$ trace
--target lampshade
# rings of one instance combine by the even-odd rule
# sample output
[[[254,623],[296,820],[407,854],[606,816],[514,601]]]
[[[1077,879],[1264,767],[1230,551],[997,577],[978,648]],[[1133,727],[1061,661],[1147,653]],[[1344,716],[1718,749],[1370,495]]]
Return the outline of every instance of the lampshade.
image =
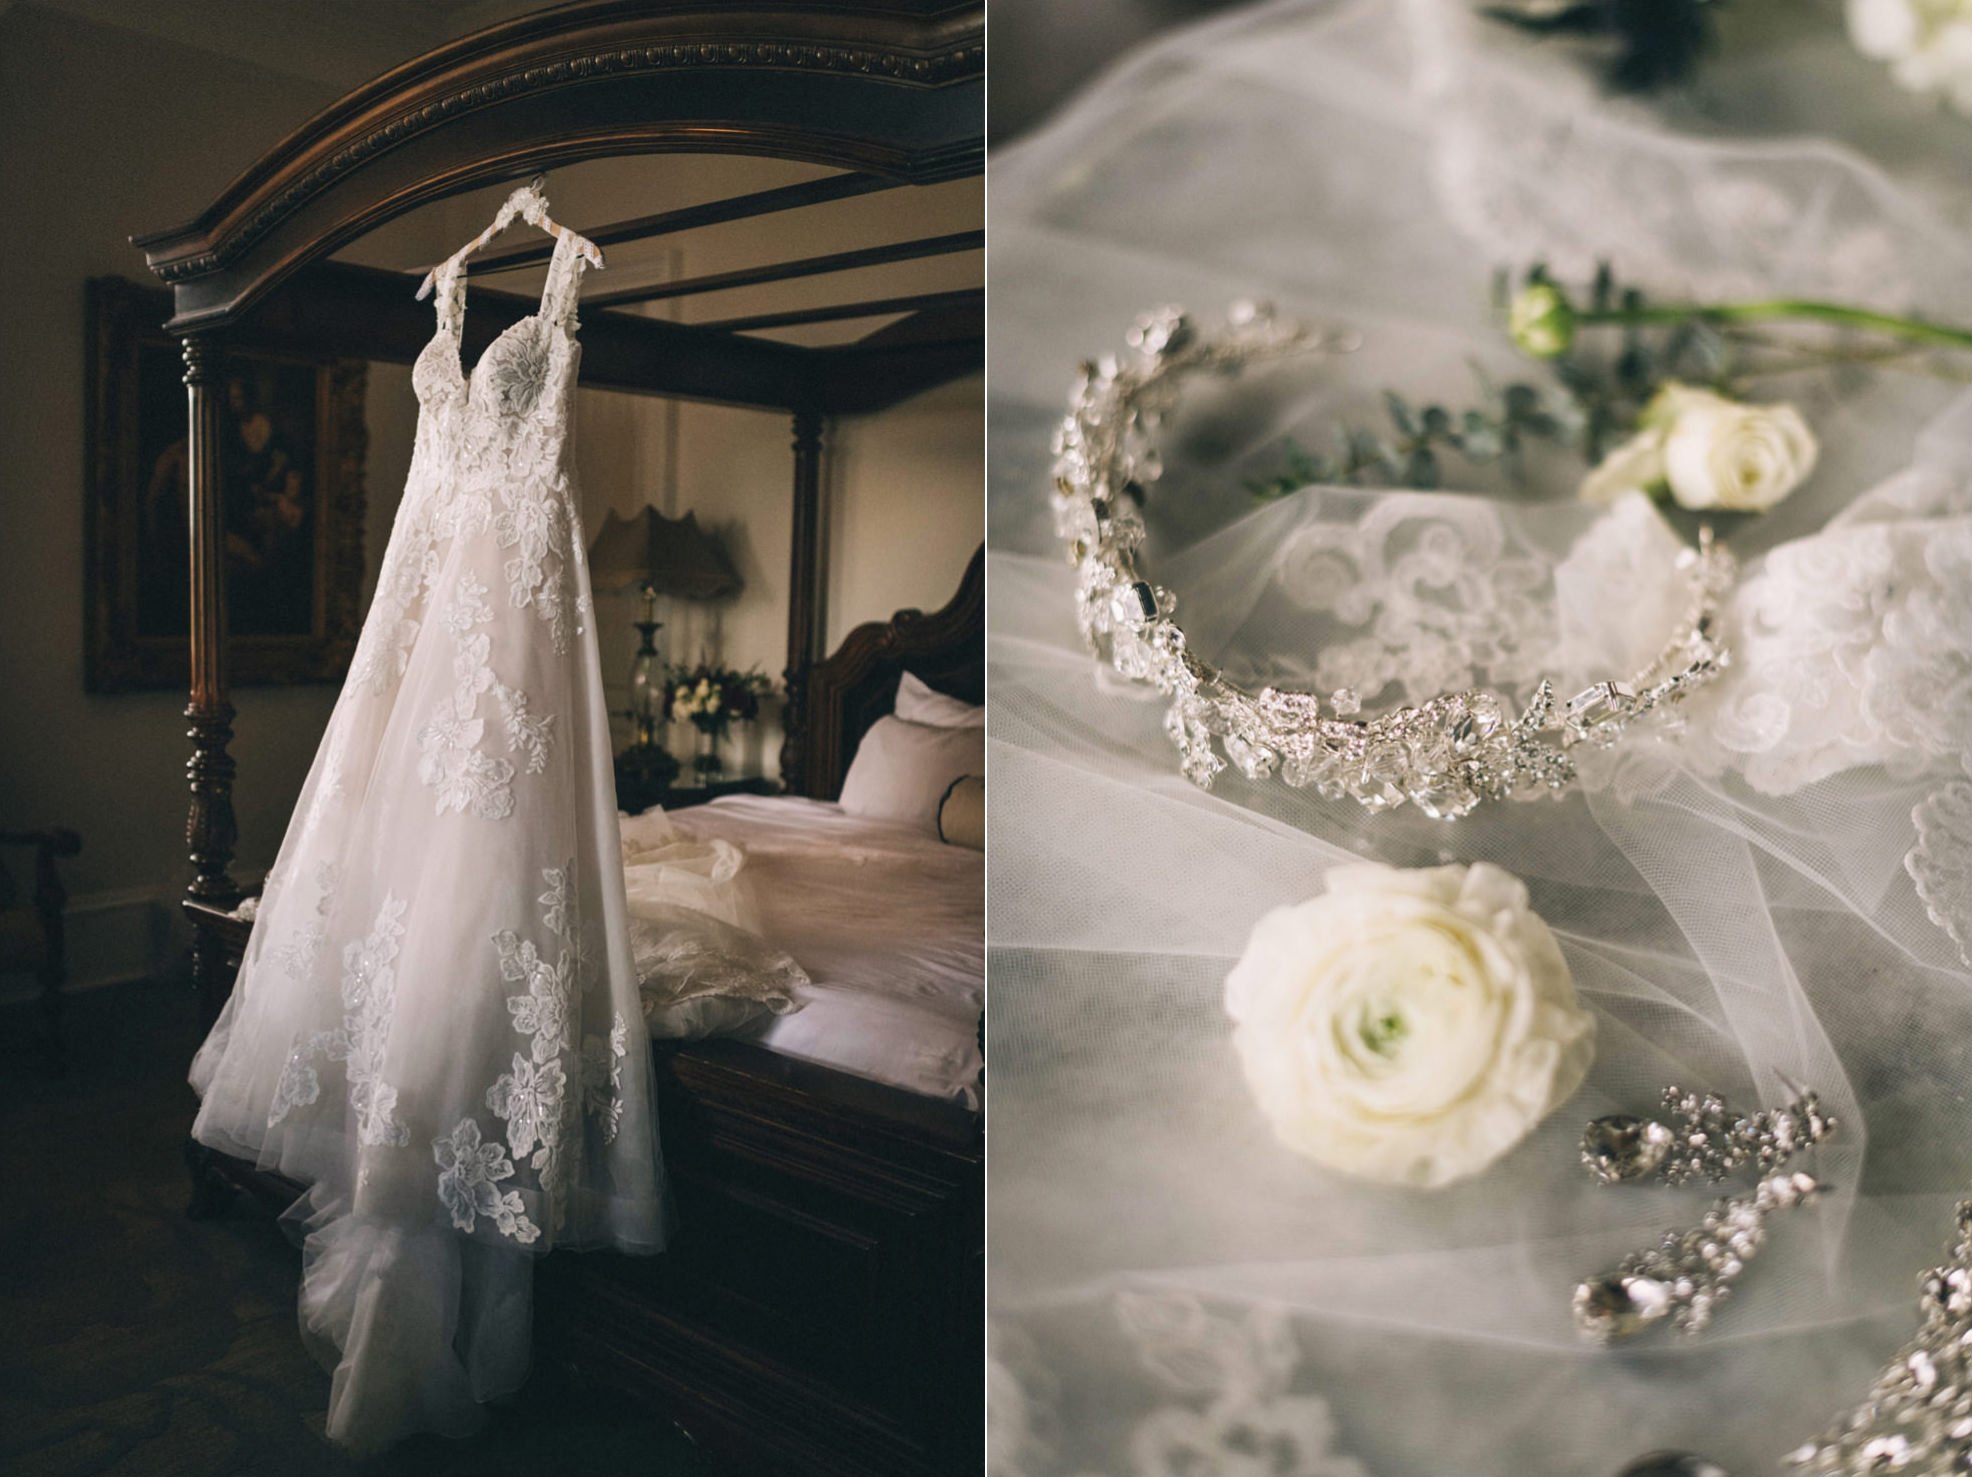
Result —
[[[688,512],[680,519],[669,519],[647,504],[627,519],[611,511],[591,546],[589,560],[592,586],[599,590],[619,590],[648,583],[657,593],[695,600],[710,600],[739,591],[744,583],[722,550],[697,524],[694,513]]]

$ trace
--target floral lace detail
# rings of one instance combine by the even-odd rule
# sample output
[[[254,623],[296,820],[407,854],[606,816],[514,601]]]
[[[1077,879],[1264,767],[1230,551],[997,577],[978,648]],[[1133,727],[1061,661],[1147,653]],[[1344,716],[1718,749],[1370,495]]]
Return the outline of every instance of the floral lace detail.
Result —
[[[1393,703],[1488,684],[1513,692],[1532,686],[1552,645],[1552,616],[1545,594],[1549,572],[1541,562],[1511,548],[1499,513],[1481,502],[1457,505],[1442,497],[1390,496],[1378,500],[1358,521],[1308,523],[1288,538],[1276,576],[1283,595],[1306,610],[1323,614],[1359,634],[1342,633],[1321,643],[1312,671],[1268,671],[1270,681],[1313,683],[1319,690],[1352,689],[1367,703]]]
[[[414,368],[414,385],[434,424],[435,446],[456,477],[445,506],[434,516],[438,536],[456,538],[487,531],[509,556],[503,564],[512,606],[533,609],[547,623],[556,653],[565,651],[573,616],[582,613],[571,574],[581,556],[573,494],[560,460],[568,431],[567,397],[550,391],[574,367],[575,300],[585,262],[564,236],[551,259],[540,311],[511,325],[487,349],[468,376],[460,363],[465,278],[462,267],[440,282],[439,332]]]
[[[520,690],[498,683],[496,693],[502,711],[510,752],[525,755],[525,771],[530,774],[540,774],[546,770],[548,754],[553,738],[553,715],[534,716],[529,712],[527,694]]]
[[[481,1215],[490,1218],[501,1233],[527,1245],[539,1239],[541,1229],[528,1218],[518,1191],[501,1191],[498,1186],[517,1172],[500,1142],[484,1143],[477,1122],[465,1117],[448,1136],[432,1140],[434,1158],[440,1169],[436,1194],[450,1215],[453,1228],[471,1233]]]
[[[368,686],[375,693],[382,694],[406,672],[421,627],[419,621],[400,615],[384,618],[374,615],[366,624],[352,668],[351,681]],[[386,601],[392,598],[381,588],[374,606],[381,613],[387,612]]]
[[[506,1124],[506,1142],[517,1160],[524,1160],[536,1173],[549,1207],[551,1225],[558,1230],[565,1213],[565,1190],[580,1152],[579,1135],[570,1133],[584,1108],[601,1120],[603,1142],[613,1142],[622,1116],[620,1058],[628,1048],[621,1014],[607,1044],[594,1034],[584,1039],[579,1059],[573,1056],[575,1032],[589,968],[572,905],[575,865],[572,859],[560,866],[541,869],[545,888],[538,897],[543,925],[561,944],[552,963],[534,942],[505,929],[492,937],[503,981],[526,984],[525,992],[506,998],[515,1031],[529,1042],[527,1052],[514,1054],[510,1068],[485,1093],[486,1106]]]
[[[527,994],[507,997],[507,1005],[517,1032],[532,1039],[531,1056],[536,1063],[550,1061],[567,1047],[574,992],[574,955],[565,947],[553,965],[541,958],[533,942],[520,940],[510,930],[494,936],[503,980],[527,982]]]
[[[502,1075],[486,1093],[487,1106],[507,1123],[506,1139],[516,1156],[525,1156],[539,1147],[535,1169],[543,1168],[559,1142],[562,1111],[568,1079],[559,1061],[535,1062],[520,1054],[514,1054],[511,1071]]]
[[[401,1147],[409,1145],[409,1127],[395,1114],[399,1091],[384,1079],[383,1070],[396,994],[395,961],[404,932],[405,902],[387,893],[369,935],[345,946],[341,993],[345,1014],[341,1027],[316,1032],[292,1047],[270,1102],[269,1127],[281,1122],[294,1108],[318,1102],[321,1091],[317,1063],[325,1059],[344,1063],[349,1106],[356,1118],[359,1142],[372,1146]],[[320,908],[327,911],[327,891]]]
[[[289,979],[300,982],[312,976],[326,940],[327,919],[332,907],[337,883],[337,868],[333,862],[321,862],[315,869],[316,902],[313,917],[293,930],[289,938],[276,948],[274,958]]]
[[[345,1065],[352,1109],[357,1116],[360,1141],[367,1145],[406,1146],[409,1141],[409,1128],[395,1116],[396,1089],[384,1081],[382,1074],[396,994],[395,961],[404,932],[405,902],[387,893],[371,931],[362,942],[345,945],[342,990],[348,1047]]]
[[[298,1041],[289,1053],[271,1099],[267,1122],[270,1128],[279,1123],[296,1107],[311,1105],[319,1100],[320,1084],[315,1062],[326,1054],[338,1058],[347,1052],[347,1035],[343,1031],[315,1033],[304,1042]]]
[[[459,577],[452,601],[441,620],[454,639],[454,689],[449,709],[420,730],[420,780],[435,789],[437,814],[468,811],[484,819],[503,819],[513,813],[512,763],[490,757],[479,748],[484,735],[484,721],[476,715],[480,696],[496,684],[490,663],[490,635],[474,628],[493,620],[483,584],[468,571]]]
[[[543,925],[552,932],[565,938],[573,938],[570,920],[570,890],[573,868],[572,859],[562,867],[543,868],[543,877],[547,884],[546,890],[536,898],[543,908]]]
[[[622,1072],[628,1044],[627,1024],[621,1012],[614,1014],[611,1031],[607,1039],[593,1033],[585,1037],[582,1050],[582,1086],[584,1110],[599,1121],[603,1143],[613,1143],[620,1128],[623,1110],[622,1091]]]
[[[1848,768],[1878,764],[1900,777],[1934,772],[1956,758],[1972,725],[1972,517],[1873,519],[1860,504],[1820,533],[1775,547],[1736,592],[1725,613],[1726,638],[1735,658],[1731,672],[1691,706],[1693,761],[1704,769],[1738,768],[1754,789],[1785,795]]]
[[[1336,1450],[1337,1428],[1325,1399],[1291,1391],[1301,1361],[1298,1343],[1283,1313],[1258,1306],[1237,1312],[1215,1312],[1191,1294],[1123,1292],[1115,1296],[1113,1309],[1124,1343],[1141,1373],[1156,1390],[1153,1407],[1130,1425],[1120,1466],[1061,1460],[1074,1435],[1050,1408],[1069,1401],[1060,1388],[1081,1372],[1073,1366],[1051,1371],[1041,1368],[1033,1340],[1014,1330],[996,1327],[988,1380],[993,1477],[1034,1477],[1063,1470],[1090,1477],[1116,1471],[1134,1477],[1368,1477],[1361,1462]]]
[[[1906,857],[1906,867],[1931,920],[1951,938],[1967,965],[1972,967],[1972,782],[1953,781],[1919,804],[1912,813],[1918,839]],[[1967,772],[1972,774],[1972,751],[1968,751],[1965,761]]]

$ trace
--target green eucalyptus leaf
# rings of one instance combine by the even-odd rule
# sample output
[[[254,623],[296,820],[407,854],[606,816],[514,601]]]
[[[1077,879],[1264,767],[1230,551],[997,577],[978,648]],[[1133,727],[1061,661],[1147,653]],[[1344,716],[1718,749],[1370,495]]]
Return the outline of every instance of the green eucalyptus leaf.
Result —
[[[1415,437],[1419,431],[1419,421],[1408,401],[1394,391],[1386,390],[1384,398],[1387,411],[1394,425],[1405,437]]]
[[[1405,465],[1403,479],[1407,486],[1419,489],[1436,489],[1440,484],[1440,467],[1436,455],[1427,447],[1420,446],[1412,451]]]

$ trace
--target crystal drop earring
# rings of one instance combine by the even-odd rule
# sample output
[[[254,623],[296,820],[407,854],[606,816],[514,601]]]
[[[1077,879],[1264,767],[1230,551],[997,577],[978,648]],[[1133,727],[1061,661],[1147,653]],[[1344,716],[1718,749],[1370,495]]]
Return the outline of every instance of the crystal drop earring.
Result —
[[[1835,1131],[1837,1121],[1822,1110],[1814,1092],[1798,1092],[1788,1105],[1747,1116],[1736,1114],[1718,1094],[1691,1094],[1671,1085],[1661,1095],[1669,1122],[1639,1119],[1630,1115],[1610,1115],[1591,1121],[1583,1137],[1581,1155],[1585,1167],[1604,1185],[1656,1179],[1674,1187],[1700,1179],[1720,1184],[1748,1166],[1764,1175],[1782,1167],[1796,1154],[1817,1145]]]

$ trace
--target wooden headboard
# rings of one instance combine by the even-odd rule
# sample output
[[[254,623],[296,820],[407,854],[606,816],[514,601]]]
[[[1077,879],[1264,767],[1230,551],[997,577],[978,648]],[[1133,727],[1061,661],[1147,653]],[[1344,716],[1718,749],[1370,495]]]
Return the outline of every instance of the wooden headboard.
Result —
[[[955,594],[943,608],[929,614],[915,609],[900,610],[888,621],[867,623],[852,630],[835,653],[811,665],[798,692],[791,690],[783,776],[790,793],[828,800],[837,798],[860,739],[877,720],[891,714],[902,673],[909,671],[933,689],[972,704],[985,702],[984,610],[984,545],[973,554]]]

